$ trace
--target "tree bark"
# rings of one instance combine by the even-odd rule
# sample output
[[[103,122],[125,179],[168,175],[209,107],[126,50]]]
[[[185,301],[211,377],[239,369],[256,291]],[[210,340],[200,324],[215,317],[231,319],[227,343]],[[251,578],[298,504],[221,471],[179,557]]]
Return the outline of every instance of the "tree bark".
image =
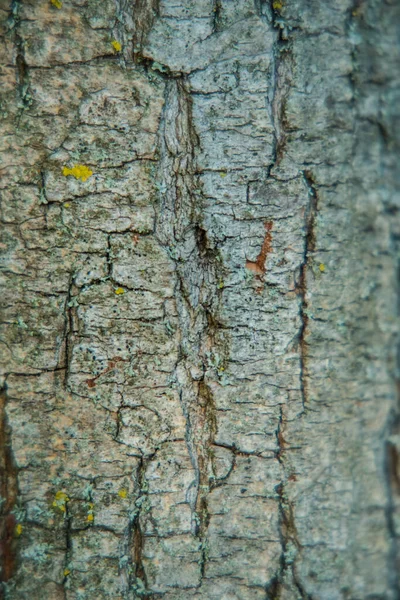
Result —
[[[2,39],[1,102],[2,158],[0,162],[4,259],[1,424],[1,561],[3,598],[39,600],[188,600],[396,600],[400,597],[398,539],[400,528],[400,444],[398,343],[400,226],[397,177],[399,77],[397,32],[400,4],[394,0],[285,0],[12,0],[1,0]]]

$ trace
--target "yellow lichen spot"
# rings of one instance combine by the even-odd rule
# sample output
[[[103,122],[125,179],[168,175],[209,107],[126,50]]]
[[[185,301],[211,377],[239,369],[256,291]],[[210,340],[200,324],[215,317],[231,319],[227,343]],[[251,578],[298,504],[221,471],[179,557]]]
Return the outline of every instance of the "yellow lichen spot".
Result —
[[[319,268],[320,272],[325,272],[326,268],[324,263],[320,263]]]
[[[122,48],[122,47],[121,43],[116,40],[113,40],[111,43],[113,47],[116,52],[121,52]]]
[[[93,513],[89,513],[87,516],[87,520],[88,522],[92,522],[94,521],[94,517]]]
[[[51,4],[57,8],[57,9],[61,9],[62,8],[62,4],[63,4],[61,0],[50,0]]]
[[[64,166],[62,172],[64,176],[72,176],[77,179],[81,179],[84,183],[93,174],[92,170],[88,167],[84,165],[77,164],[71,168]]]
[[[118,295],[124,294],[124,289],[121,287],[119,287],[115,289],[115,294]]]
[[[127,498],[128,492],[126,489],[120,489],[118,492],[119,497],[123,498],[123,499]]]
[[[55,495],[54,500],[52,504],[53,507],[57,508],[63,512],[64,514],[66,511],[66,504],[69,500],[69,498],[66,493],[62,492],[63,491],[58,491]]]
[[[20,536],[23,530],[23,526],[21,524],[17,524],[15,530],[17,536]]]
[[[67,569],[64,569],[63,573],[64,577],[67,577],[71,572],[70,570],[66,568]]]
[[[71,207],[70,206],[70,203],[66,202],[65,204],[64,202],[64,207],[67,208]]]
[[[225,178],[227,175],[227,173],[225,172],[220,172],[220,176],[221,178]]]
[[[68,495],[65,492],[59,491],[55,494],[55,500],[60,501],[66,502],[69,501]]]
[[[273,5],[273,9],[278,11],[282,9],[283,8],[283,4],[279,1],[274,1],[272,7]]]
[[[88,504],[89,510],[93,510],[94,506],[94,503],[93,502],[89,502]]]

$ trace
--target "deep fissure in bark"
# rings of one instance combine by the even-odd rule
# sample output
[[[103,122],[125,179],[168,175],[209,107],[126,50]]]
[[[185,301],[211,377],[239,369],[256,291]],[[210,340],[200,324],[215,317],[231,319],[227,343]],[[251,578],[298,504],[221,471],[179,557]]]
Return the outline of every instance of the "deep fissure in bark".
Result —
[[[145,58],[143,55],[143,51],[148,35],[151,30],[153,24],[159,13],[160,0],[135,0],[133,8],[134,31],[133,40],[133,58],[136,63],[141,63]]]
[[[72,276],[70,276],[67,295],[66,294],[64,309],[64,316],[63,347],[61,350],[61,355],[60,368],[64,369],[64,387],[67,388],[73,349],[72,344],[72,340],[74,324],[73,311],[72,280]]]
[[[12,446],[11,431],[8,423],[6,411],[7,399],[7,390],[6,384],[0,392],[0,473],[1,497],[2,501],[0,505],[0,564],[1,568],[0,583],[5,583],[11,579],[16,568],[17,553],[16,520],[13,510],[17,502],[18,490],[18,471],[13,457]]]
[[[154,458],[154,454],[147,457],[140,458],[136,474],[136,482],[138,489],[138,493],[134,505],[134,509],[130,510],[128,524],[121,542],[121,553],[119,565],[119,571],[123,579],[123,585],[125,592],[127,598],[133,590],[135,597],[146,600],[150,600],[153,596],[148,590],[148,582],[146,573],[143,562],[143,556],[145,539],[141,525],[141,519],[144,512],[147,508],[148,486],[146,479],[146,470],[150,461]]]
[[[68,576],[70,572],[69,567],[69,563],[72,556],[72,516],[69,509],[69,501],[65,501],[64,531],[65,529],[65,546],[64,569],[62,585],[65,600],[67,599],[67,592],[66,585],[68,581]]]
[[[298,538],[295,522],[292,504],[286,492],[285,479],[275,487],[278,498],[279,512],[279,533],[282,549],[280,557],[279,569],[266,587],[266,600],[279,600],[285,588],[289,589],[293,586],[297,591],[301,599],[306,600],[312,600],[312,597],[305,591],[298,578],[296,571],[296,560],[301,548]],[[276,457],[282,467],[284,473],[286,469],[285,458],[284,419],[283,408],[281,406],[278,426],[275,433],[277,445]]]
[[[134,573],[135,579],[143,582],[145,588],[147,591],[147,579],[142,559],[143,555],[144,537],[141,528],[140,519],[143,500],[147,495],[147,487],[145,477],[146,467],[147,465],[145,459],[140,460],[138,471],[138,481],[140,492],[139,500],[140,504],[132,523],[132,529],[131,536],[133,548],[133,561],[135,566]],[[146,593],[142,591],[141,595],[144,599],[148,599],[150,596]]]
[[[221,0],[214,0],[213,11],[213,26],[212,28],[214,33],[219,31],[221,28],[222,7],[222,3]]]
[[[309,316],[308,313],[307,290],[307,278],[311,271],[313,256],[316,246],[316,233],[315,228],[318,209],[318,198],[315,183],[311,171],[303,171],[303,175],[306,186],[308,192],[309,200],[305,210],[305,231],[303,260],[300,266],[299,276],[297,288],[300,299],[300,308],[299,306],[301,324],[299,334],[300,362],[300,384],[302,397],[303,409],[306,409],[309,400],[308,379],[309,376],[307,360],[308,354],[308,345],[307,340]]]
[[[167,191],[162,195],[156,231],[161,242],[175,262],[177,282],[175,290],[179,322],[179,357],[177,367],[180,400],[186,421],[186,442],[195,473],[195,498],[192,505],[193,517],[193,532],[199,540],[201,556],[200,561],[201,577],[205,573],[207,558],[207,530],[209,522],[207,503],[212,470],[210,449],[217,429],[214,400],[208,379],[214,369],[212,361],[217,352],[219,328],[218,314],[219,294],[218,284],[223,274],[223,267],[217,248],[212,247],[201,219],[202,195],[196,167],[196,153],[198,138],[193,126],[190,91],[187,82],[183,78],[168,81],[163,121],[161,127],[161,152],[160,171],[163,184]],[[173,215],[173,219],[167,219],[167,215]]]

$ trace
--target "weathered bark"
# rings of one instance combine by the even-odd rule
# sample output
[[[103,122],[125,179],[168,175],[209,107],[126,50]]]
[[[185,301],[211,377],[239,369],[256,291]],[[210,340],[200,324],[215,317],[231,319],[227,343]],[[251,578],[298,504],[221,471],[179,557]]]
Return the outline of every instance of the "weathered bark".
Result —
[[[249,0],[51,0],[2,0],[1,184],[4,263],[2,359],[4,368],[1,408],[1,558],[3,595],[13,600],[184,599],[205,600],[400,599],[398,548],[400,493],[399,375],[397,362],[400,228],[396,165],[399,88],[397,75],[399,4],[394,0],[275,1]]]

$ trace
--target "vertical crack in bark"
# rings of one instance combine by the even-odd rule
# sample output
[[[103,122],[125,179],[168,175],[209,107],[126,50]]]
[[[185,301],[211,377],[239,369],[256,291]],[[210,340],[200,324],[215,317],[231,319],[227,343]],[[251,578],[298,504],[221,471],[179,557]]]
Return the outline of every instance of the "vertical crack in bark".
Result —
[[[148,487],[145,474],[149,462],[154,458],[154,454],[146,458],[141,457],[138,467],[136,477],[139,492],[135,502],[135,508],[130,511],[128,524],[122,541],[121,552],[119,563],[119,571],[122,578],[125,597],[130,599],[132,590],[141,599],[147,600],[152,597],[148,590],[148,583],[143,561],[144,537],[141,526],[141,517],[143,513],[147,508]]]
[[[140,519],[144,504],[147,498],[147,494],[148,490],[145,476],[147,464],[152,457],[147,460],[141,457],[139,465],[138,472],[139,497],[136,501],[136,509],[130,526],[131,542],[133,551],[132,558],[134,564],[133,581],[133,588],[141,595],[139,596],[145,600],[151,597],[147,594],[147,579],[143,563],[143,557],[144,539],[141,527]]]
[[[159,14],[159,10],[160,0],[136,0],[133,9],[134,30],[133,41],[133,58],[136,63],[141,62],[143,58],[143,52],[149,33],[153,26],[155,20]]]
[[[68,580],[69,566],[72,556],[72,518],[71,514],[69,510],[69,501],[66,501],[65,506],[65,548],[64,571],[64,576],[62,584],[63,586],[63,591],[65,600],[67,600],[66,584]]]
[[[282,597],[282,593],[286,590],[296,591],[300,598],[306,600],[312,600],[311,596],[304,590],[298,578],[295,565],[297,556],[301,548],[298,538],[294,519],[293,506],[287,495],[285,487],[285,481],[282,481],[276,488],[279,506],[279,532],[282,549],[280,561],[279,569],[266,588],[266,600],[278,600]],[[285,472],[285,459],[284,416],[282,407],[281,406],[278,426],[275,433],[276,437],[278,450],[275,456]]]
[[[390,539],[390,546],[388,559],[389,567],[389,584],[390,588],[395,594],[397,598],[400,598],[400,584],[398,576],[399,568],[398,539],[395,520],[397,511],[396,506],[397,505],[396,498],[400,498],[400,419],[399,415],[392,412],[389,418],[388,435],[386,436],[385,455],[386,495],[387,493],[386,518],[387,527]]]
[[[308,191],[309,201],[305,211],[305,231],[303,260],[300,266],[300,272],[297,287],[298,293],[300,297],[300,318],[301,322],[299,334],[300,362],[300,386],[302,398],[303,410],[307,407],[309,396],[308,380],[309,376],[307,360],[308,354],[308,348],[307,339],[309,318],[308,313],[307,288],[307,277],[312,261],[312,255],[316,247],[316,236],[315,231],[316,217],[318,210],[318,197],[313,177],[310,171],[303,171],[303,177]]]
[[[24,41],[19,33],[19,29],[20,19],[19,12],[21,4],[20,0],[13,0],[11,4],[10,15],[8,20],[9,30],[12,35],[16,54],[15,62],[16,68],[16,73],[17,87],[20,104],[20,109],[17,114],[17,126],[18,128],[24,110],[30,106],[32,102],[32,99],[29,90],[30,84],[28,68],[25,58]]]
[[[197,534],[201,542],[201,558],[200,562],[201,576],[203,577],[205,573],[206,563],[208,558],[207,532],[210,519],[208,508],[208,496],[210,489],[210,467],[212,470],[210,449],[217,432],[216,412],[214,399],[211,391],[203,379],[198,386],[198,399],[200,410],[200,417],[198,425],[202,429],[203,435],[196,445],[198,454],[199,485],[196,504],[196,510],[199,520]]]
[[[385,462],[384,466],[387,500],[385,513],[388,532],[390,540],[390,544],[388,560],[389,570],[389,579],[388,584],[390,588],[394,593],[396,598],[400,598],[400,582],[398,575],[400,564],[399,539],[396,527],[396,522],[400,493],[400,381],[399,377],[400,371],[400,345],[397,333],[397,348],[395,359],[394,406],[389,414],[385,434]],[[397,273],[397,297],[400,302],[400,264],[398,264],[396,269]],[[396,235],[396,240],[392,240],[393,250],[395,256],[399,256],[399,241]],[[400,304],[397,309],[398,314],[400,317]]]
[[[70,368],[72,356],[72,342],[71,338],[73,334],[73,315],[72,313],[73,309],[72,286],[73,284],[72,275],[70,275],[67,294],[66,296],[64,308],[64,330],[63,334],[64,344],[63,356],[60,358],[64,365],[59,365],[65,370],[64,381],[64,388],[67,389],[68,383],[68,379],[70,372]]]
[[[213,33],[215,33],[221,30],[222,5],[222,4],[221,0],[213,0],[212,19],[212,29]]]
[[[16,521],[13,510],[17,500],[18,490],[18,471],[13,457],[12,448],[11,430],[7,418],[6,408],[7,402],[7,392],[6,383],[0,392],[0,477],[1,493],[0,514],[1,518],[0,523],[0,562],[1,570],[0,583],[3,584],[10,580],[15,570],[17,553],[16,544],[16,537],[15,533]]]
[[[209,517],[207,501],[212,477],[211,448],[217,429],[215,404],[208,380],[225,351],[217,316],[222,286],[219,284],[223,275],[223,266],[217,248],[213,247],[203,223],[201,214],[203,198],[196,170],[196,152],[199,142],[193,126],[191,100],[187,82],[182,78],[167,80],[165,108],[161,126],[161,159],[160,164],[161,188],[161,200],[156,229],[158,237],[175,263],[177,280],[175,292],[179,322],[179,356],[176,368],[176,375],[182,408],[186,421],[186,441],[195,474],[190,500],[193,515],[192,530],[199,540],[201,553],[200,562],[201,577],[205,573],[207,558],[207,532]]]
[[[275,30],[275,38],[274,42],[270,75],[271,79],[271,89],[268,95],[267,108],[272,125],[274,134],[271,163],[268,168],[267,178],[273,177],[272,170],[278,165],[283,155],[286,142],[286,134],[285,129],[287,125],[285,113],[286,99],[290,86],[292,67],[292,54],[290,48],[289,41],[284,34],[283,23],[281,18],[278,20],[272,1],[270,6],[272,26]]]
[[[279,511],[279,535],[282,549],[280,559],[279,569],[266,588],[266,599],[275,600],[286,596],[288,592],[302,599],[311,600],[311,598],[303,588],[297,576],[295,562],[301,548],[295,524],[293,506],[286,491],[287,474],[286,470],[284,428],[284,412],[281,406],[278,426],[276,431],[277,449],[276,457],[283,470],[281,483],[276,487]],[[293,59],[286,26],[277,7],[277,3],[270,2],[270,12],[272,24],[276,31],[271,72],[271,89],[267,101],[274,133],[272,159],[267,172],[267,178],[278,178],[274,172],[279,165],[284,156],[287,136],[287,132],[290,128],[286,115],[286,103],[293,78]],[[315,235],[314,230],[317,207],[317,196],[311,173],[305,171],[303,175],[309,195],[309,200],[305,216],[305,237],[303,258],[300,267],[300,276],[297,288],[300,296],[300,308],[301,326],[299,334],[300,385],[303,408],[306,406],[308,394],[307,381],[307,355],[306,338],[308,318],[307,314],[306,275],[310,260],[310,254],[315,250]]]
[[[267,16],[268,14],[268,10],[270,10],[270,0],[254,0],[254,5],[256,12],[256,13],[260,18],[264,20]]]

